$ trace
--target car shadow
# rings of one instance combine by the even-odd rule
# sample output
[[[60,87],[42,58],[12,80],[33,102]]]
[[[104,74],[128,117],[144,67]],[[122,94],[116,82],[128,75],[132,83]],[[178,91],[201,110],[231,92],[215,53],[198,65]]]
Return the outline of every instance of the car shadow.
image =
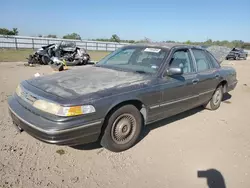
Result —
[[[207,169],[209,170],[202,171],[198,171],[197,173],[197,177],[200,178],[206,178],[207,180],[207,182],[208,188],[226,188],[226,186],[225,181],[223,176],[218,170],[214,169]]]
[[[173,122],[176,121],[183,119],[187,117],[195,114],[202,111],[205,108],[201,107],[197,107],[199,108],[195,108],[171,117],[167,118],[145,126],[137,143],[141,141],[148,133],[154,129],[164,126]],[[102,147],[99,142],[94,142],[96,143],[91,143],[82,145],[72,146],[70,147],[79,150],[92,150],[97,149]]]
[[[79,150],[93,150],[97,149],[102,148],[102,147],[99,142],[95,142],[93,143],[84,144],[82,145],[70,146],[71,148]]]
[[[150,132],[151,131],[160,127],[169,125],[170,124],[173,122],[184,119],[195,114],[200,112],[204,110],[204,108],[202,107],[199,107],[192,109],[181,113],[170,117],[156,122],[154,123],[149,124],[145,126],[140,137],[138,142],[139,142],[145,138]]]
[[[223,96],[222,102],[223,102],[227,103],[230,98],[231,100],[232,95],[228,93],[225,93]]]

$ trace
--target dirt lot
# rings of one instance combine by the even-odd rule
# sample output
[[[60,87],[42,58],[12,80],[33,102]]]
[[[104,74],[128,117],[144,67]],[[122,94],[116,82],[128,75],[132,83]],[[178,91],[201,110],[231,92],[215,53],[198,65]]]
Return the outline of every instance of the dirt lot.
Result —
[[[235,91],[231,92],[223,103],[220,109],[214,112],[199,108],[181,114],[172,118],[161,121],[147,127],[140,142],[130,150],[122,153],[112,153],[94,144],[76,148],[50,145],[38,141],[24,132],[20,134],[16,131],[8,114],[7,97],[11,95],[20,81],[32,77],[34,73],[51,73],[50,67],[24,67],[22,63],[0,63],[0,187],[21,187],[25,188],[48,187],[124,187],[153,187],[172,188],[177,187],[208,188],[207,179],[209,181],[211,188],[224,188],[223,179],[227,188],[250,188],[250,124],[249,119],[250,99],[250,60],[246,61],[228,61],[224,63],[237,68],[239,83]],[[207,171],[199,174],[208,178],[198,177],[198,171]],[[210,180],[215,181],[212,185]]]

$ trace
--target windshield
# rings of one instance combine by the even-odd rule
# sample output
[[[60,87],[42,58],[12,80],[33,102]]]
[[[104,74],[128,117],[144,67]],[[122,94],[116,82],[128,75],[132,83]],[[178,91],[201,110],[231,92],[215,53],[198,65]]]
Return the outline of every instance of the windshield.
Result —
[[[141,47],[125,47],[127,48],[123,48],[119,49],[107,56],[97,63],[97,66],[100,66],[114,68],[142,73],[149,73],[153,74],[157,72],[167,54],[167,51],[160,49],[162,48]]]

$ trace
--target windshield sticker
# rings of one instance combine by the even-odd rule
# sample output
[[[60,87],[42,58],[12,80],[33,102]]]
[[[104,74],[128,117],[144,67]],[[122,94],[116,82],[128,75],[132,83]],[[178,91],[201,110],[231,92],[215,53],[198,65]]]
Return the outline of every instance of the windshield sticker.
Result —
[[[143,51],[148,52],[159,53],[161,50],[162,49],[154,48],[147,48]]]

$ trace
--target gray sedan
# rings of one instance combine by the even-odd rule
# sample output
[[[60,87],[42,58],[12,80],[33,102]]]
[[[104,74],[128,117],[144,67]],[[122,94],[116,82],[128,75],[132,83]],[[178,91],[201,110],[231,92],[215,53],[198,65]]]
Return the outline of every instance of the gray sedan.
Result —
[[[218,59],[207,50],[200,47],[164,43],[166,44],[142,44],[126,46],[117,50],[104,58],[95,65],[35,78],[21,82],[18,86],[14,95],[8,100],[11,117],[18,128],[25,131],[36,138],[45,142],[60,145],[78,145],[98,141],[107,149],[117,152],[125,150],[133,146],[137,141],[144,126],[151,123],[202,105],[211,110],[215,110],[219,108],[224,94],[234,89],[237,83],[236,72],[233,68],[220,66]]]

